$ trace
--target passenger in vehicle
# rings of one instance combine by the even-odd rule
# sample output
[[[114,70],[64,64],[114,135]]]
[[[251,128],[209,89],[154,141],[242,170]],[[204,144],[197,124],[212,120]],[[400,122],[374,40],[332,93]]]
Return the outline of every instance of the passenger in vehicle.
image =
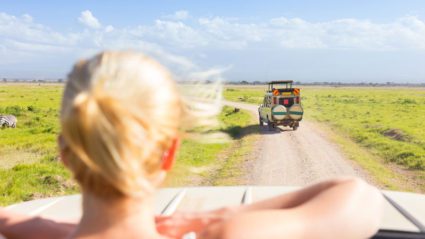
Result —
[[[208,122],[208,117],[194,111],[196,107],[188,107],[171,76],[164,67],[142,54],[131,52],[104,52],[90,59],[77,62],[69,75],[63,96],[60,118],[62,132],[59,137],[61,159],[81,187],[83,202],[83,214],[78,224],[62,223],[40,218],[14,214],[0,208],[0,233],[9,238],[94,238],[180,238],[191,232],[199,238],[249,239],[276,238],[367,238],[378,230],[383,199],[379,191],[361,180],[353,178],[342,178],[329,180],[283,195],[250,205],[225,208],[207,212],[191,213],[178,213],[167,217],[155,216],[153,208],[155,191],[163,181],[167,171],[171,169],[180,140],[186,136],[191,127]]]

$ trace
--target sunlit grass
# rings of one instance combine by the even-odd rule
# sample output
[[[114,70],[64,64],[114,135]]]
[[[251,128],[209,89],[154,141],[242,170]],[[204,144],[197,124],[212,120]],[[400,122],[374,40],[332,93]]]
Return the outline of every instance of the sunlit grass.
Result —
[[[71,179],[71,175],[58,160],[56,141],[60,129],[58,120],[61,95],[63,90],[63,85],[33,84],[0,84],[0,114],[15,114],[18,119],[17,129],[5,128],[0,130],[0,205],[5,205],[17,202],[51,196],[78,193],[78,187]],[[228,147],[232,146],[235,142],[231,141],[224,144],[217,143],[209,144],[203,144],[193,140],[183,140],[176,164],[167,182],[167,186],[184,186],[196,183],[191,181],[194,177],[206,178],[211,177],[212,173],[210,169],[220,169],[224,161],[217,161],[217,156]],[[237,134],[238,128],[234,126],[246,125],[250,116],[245,112],[233,113],[231,108],[226,108],[219,117],[221,124],[217,130],[231,130],[233,134]]]
[[[168,186],[186,186],[190,185],[194,186],[200,184],[206,184],[206,180],[210,184],[215,184],[217,173],[225,172],[230,174],[230,171],[235,171],[231,173],[238,173],[241,171],[229,169],[229,164],[235,164],[234,156],[240,153],[241,148],[236,148],[231,152],[223,152],[231,148],[232,148],[237,144],[237,140],[231,140],[224,143],[209,143],[207,144],[198,142],[195,140],[184,140],[180,149],[174,170],[171,171],[166,184]],[[228,133],[231,135],[237,135],[241,132],[243,127],[248,126],[252,121],[252,117],[245,111],[234,112],[232,107],[224,107],[223,110],[219,116],[220,124],[218,130]],[[201,182],[193,181],[194,179],[202,181]]]
[[[354,141],[378,155],[386,160],[414,169],[425,170],[425,89],[406,88],[392,89],[350,88],[346,89],[342,88],[320,88],[316,89],[312,88],[308,88],[303,91],[303,104],[306,110],[306,116],[328,124],[341,130],[348,134]]]
[[[388,184],[396,174],[383,172],[390,172],[386,170],[377,170],[377,163],[385,165],[391,161],[414,174],[421,190],[425,190],[425,136],[425,88],[353,87],[301,87],[302,103],[306,119],[322,122],[334,133],[348,138],[366,151],[370,156],[361,155],[363,151],[350,149],[348,141],[339,140],[346,154],[351,158],[357,161],[384,184]],[[227,100],[257,104],[261,104],[265,86],[250,87],[238,86],[228,86],[224,91],[224,95]],[[375,162],[378,157],[380,162]]]

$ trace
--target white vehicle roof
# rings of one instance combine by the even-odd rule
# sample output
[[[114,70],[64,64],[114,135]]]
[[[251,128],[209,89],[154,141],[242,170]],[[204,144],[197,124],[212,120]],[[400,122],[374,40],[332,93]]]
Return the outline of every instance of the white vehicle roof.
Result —
[[[242,204],[246,204],[294,190],[297,187],[275,186],[234,186],[230,187],[201,187],[169,188],[158,190],[155,210],[157,214],[169,215],[176,211],[203,211],[222,207]],[[411,193],[390,191],[382,191],[387,198],[382,222],[380,228],[384,230],[389,230],[415,232],[425,232],[424,224],[425,226],[425,195]],[[33,215],[37,215],[58,220],[77,222],[81,215],[81,195],[70,195],[72,196],[55,197],[25,202],[9,206],[7,210]]]

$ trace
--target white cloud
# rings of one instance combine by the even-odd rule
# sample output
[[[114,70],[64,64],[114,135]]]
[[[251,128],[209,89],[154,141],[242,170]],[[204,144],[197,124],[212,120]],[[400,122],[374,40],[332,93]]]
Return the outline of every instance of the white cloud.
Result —
[[[225,67],[219,67],[211,68],[206,70],[193,72],[189,74],[189,79],[201,80],[205,81],[210,80],[223,80],[222,76],[223,74],[224,73],[232,68],[232,66],[229,66]]]
[[[35,23],[32,18],[29,22],[29,16],[17,17],[0,12],[0,58],[8,58],[7,62],[2,60],[2,63],[14,63],[36,58],[41,59],[46,56],[65,54],[74,61],[77,58],[90,56],[97,52],[106,49],[132,49],[141,51],[157,59],[162,63],[176,70],[176,73],[182,76],[199,68],[189,58],[176,54],[172,53],[156,43],[145,40],[139,35],[133,33],[138,31],[132,28],[126,29],[116,29],[112,26],[105,27],[104,31],[94,31],[72,32],[64,33],[56,32],[45,26]],[[168,27],[161,26],[167,29]]]
[[[93,15],[90,10],[86,10],[82,12],[81,13],[81,14],[79,18],[78,17],[79,22],[86,26],[90,28],[97,29],[101,28],[101,24],[97,18],[93,16]]]
[[[174,14],[174,18],[161,18],[150,24],[122,27],[104,26],[88,10],[82,12],[78,20],[89,28],[78,31],[56,31],[45,25],[39,24],[31,15],[15,16],[0,12],[0,58],[5,59],[9,62],[18,62],[30,57],[40,59],[53,55],[66,56],[63,58],[74,60],[79,57],[85,57],[105,49],[133,49],[142,51],[152,56],[172,69],[180,78],[189,77],[205,78],[217,76],[227,71],[228,67],[218,67],[205,70],[192,61],[196,59],[207,64],[213,59],[207,52],[221,52],[241,50],[255,50],[266,48],[278,51],[284,49],[334,49],[372,51],[396,51],[425,50],[425,22],[417,16],[406,16],[384,23],[377,23],[369,20],[353,19],[338,19],[321,22],[314,22],[299,18],[274,18],[264,22],[245,22],[236,18],[218,17],[203,17],[193,21],[181,21],[190,17],[186,11],[179,11]],[[222,62],[223,65],[234,64],[231,62]],[[226,56],[220,56],[225,60]]]
[[[180,11],[176,11],[174,14],[170,15],[167,15],[162,17],[163,19],[179,21],[187,19],[190,17],[189,12],[185,10],[178,10]]]
[[[234,18],[213,17],[209,18],[201,18],[191,24],[182,22],[178,20],[157,20],[151,25],[143,25],[120,28],[116,28],[110,25],[103,27],[103,31],[63,32],[52,31],[48,26],[39,24],[28,14],[18,17],[4,13],[0,13],[0,39],[7,39],[22,43],[47,44],[49,49],[70,48],[107,48],[118,44],[115,42],[126,42],[126,48],[138,47],[140,42],[150,43],[165,51],[182,51],[186,49],[198,50],[230,49],[234,50],[247,49],[261,45],[278,49],[354,49],[386,51],[391,50],[416,49],[425,49],[425,22],[414,15],[400,18],[388,23],[375,23],[369,20],[349,19],[339,19],[323,22],[311,22],[298,18],[289,19],[284,17],[271,19],[267,22],[253,23],[244,23]],[[87,10],[82,12],[79,18],[80,22],[93,29],[101,29],[103,25]],[[179,11],[174,14],[182,18],[189,16],[187,11]]]
[[[28,22],[32,22],[33,20],[32,16],[31,16],[28,14],[24,14],[22,17],[24,21]]]
[[[308,22],[304,20],[296,18],[292,19],[280,18],[270,19],[270,28],[275,32],[275,36],[283,48],[304,48],[309,49],[313,48],[344,49],[380,50],[378,51],[410,49],[425,49],[425,23],[417,17],[410,16],[399,18],[392,22],[383,24],[381,23],[375,23],[367,20],[349,19],[341,19],[325,22]]]
[[[215,46],[219,48],[242,49],[248,46],[250,43],[261,42],[266,35],[266,29],[264,25],[256,24],[243,24],[238,22],[237,19],[231,18],[213,17],[215,18],[200,18],[198,21],[201,30],[205,36],[205,38],[209,39],[210,45]]]
[[[283,17],[272,19],[268,23],[260,27],[264,30],[261,34],[264,43],[271,44],[278,43],[282,48],[315,49],[343,49],[366,50],[376,50],[381,51],[411,49],[425,49],[425,37],[424,22],[417,17],[411,16],[400,18],[388,23],[375,23],[368,20],[350,19],[340,19],[324,22],[309,22],[299,18],[288,19]]]
[[[205,45],[207,40],[202,35],[202,33],[185,24],[181,22],[170,21],[156,20],[154,26],[149,28],[149,33],[150,37],[155,38],[161,40],[163,44],[167,45],[171,45],[185,48],[196,47],[200,46]]]
[[[17,17],[3,13],[0,13],[0,40],[7,40],[19,42],[33,43],[40,44],[44,44],[52,46],[66,46],[71,44],[75,44],[78,40],[78,34],[72,33],[62,33],[56,32],[45,26],[34,22],[30,15],[24,15],[21,17]]]
[[[107,25],[109,26],[105,27],[105,32],[107,32],[108,33],[113,31],[114,29],[115,28],[111,25]]]

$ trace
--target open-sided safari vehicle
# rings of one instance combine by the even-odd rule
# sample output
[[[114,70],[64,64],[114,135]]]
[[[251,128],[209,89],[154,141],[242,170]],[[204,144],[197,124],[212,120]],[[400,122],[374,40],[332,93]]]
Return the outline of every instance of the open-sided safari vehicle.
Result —
[[[299,88],[292,88],[293,81],[273,81],[268,83],[268,88],[265,94],[263,102],[259,107],[259,122],[262,127],[265,121],[270,129],[275,128],[277,125],[288,126],[295,130],[299,127],[299,123],[302,119],[303,115],[303,109],[301,105],[300,90]]]
[[[168,188],[160,190],[156,196],[155,213],[163,215],[170,215],[176,211],[202,211],[214,209],[227,206],[234,206],[240,204],[249,204],[267,198],[298,189],[297,187],[279,186],[234,186],[232,187],[198,187],[176,188]],[[386,198],[380,230],[372,239],[408,239],[425,238],[425,195],[404,192],[382,191]],[[7,209],[15,212],[38,216],[66,222],[75,222],[79,220],[81,216],[81,195],[67,196],[48,198],[25,202],[9,206]],[[348,234],[346,238],[352,238]]]

